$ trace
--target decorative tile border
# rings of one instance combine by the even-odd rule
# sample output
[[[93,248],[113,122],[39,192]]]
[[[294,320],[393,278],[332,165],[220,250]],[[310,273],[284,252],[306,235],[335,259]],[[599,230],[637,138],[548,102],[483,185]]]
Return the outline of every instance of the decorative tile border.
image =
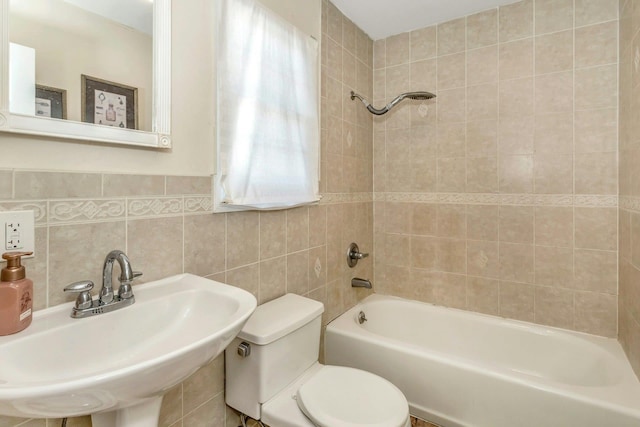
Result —
[[[364,203],[373,201],[373,193],[369,192],[363,192],[361,193],[323,193],[321,199],[319,203],[322,205],[330,204],[349,203]]]
[[[127,201],[127,217],[152,217],[182,214],[183,212],[183,198],[169,197],[156,197],[154,198],[143,198],[131,199]]]
[[[126,215],[126,205],[124,199],[106,200],[80,200],[75,199],[71,200],[49,201],[49,223],[53,224],[83,222],[92,222],[109,220],[124,219]]]
[[[620,202],[620,208],[630,211],[638,213],[640,213],[640,198],[638,197],[621,196],[620,199],[619,204]]]
[[[475,193],[410,193],[380,192],[374,194],[374,201],[422,203],[463,204],[500,205],[552,206],[602,207],[618,207],[618,197],[610,195],[554,195],[532,194],[497,194]]]

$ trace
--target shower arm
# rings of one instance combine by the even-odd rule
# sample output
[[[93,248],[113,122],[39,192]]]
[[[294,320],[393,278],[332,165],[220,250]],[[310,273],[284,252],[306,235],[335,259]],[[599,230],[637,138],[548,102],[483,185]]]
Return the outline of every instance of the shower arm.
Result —
[[[388,112],[388,111],[407,97],[414,99],[418,99],[423,100],[430,99],[436,96],[428,92],[411,92],[402,94],[398,96],[384,107],[380,109],[374,107],[365,99],[360,95],[351,90],[351,100],[358,98],[372,114],[378,115],[382,115]]]

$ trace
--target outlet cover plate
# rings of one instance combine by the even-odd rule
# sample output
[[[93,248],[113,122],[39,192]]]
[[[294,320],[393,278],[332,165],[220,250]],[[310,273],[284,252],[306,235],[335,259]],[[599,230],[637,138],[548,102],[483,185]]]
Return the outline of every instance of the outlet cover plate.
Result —
[[[34,254],[24,258],[31,258],[35,255],[35,234],[34,211],[0,211],[0,229],[3,235],[2,253],[15,251],[26,252],[34,252]],[[17,248],[11,247],[10,241],[17,242],[18,239],[20,243]]]

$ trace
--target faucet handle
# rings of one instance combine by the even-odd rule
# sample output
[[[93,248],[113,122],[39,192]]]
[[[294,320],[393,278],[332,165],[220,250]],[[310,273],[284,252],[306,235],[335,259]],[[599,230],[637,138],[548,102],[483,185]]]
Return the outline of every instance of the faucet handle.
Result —
[[[139,277],[143,275],[143,272],[137,271],[133,271],[133,277],[134,279]]]
[[[91,289],[92,290],[95,284],[89,280],[85,280],[83,281],[75,282],[69,285],[64,288],[64,292],[75,293],[79,293],[75,303],[75,307],[79,309],[83,309],[90,308],[92,305]]]
[[[132,285],[131,285],[130,281],[126,281],[128,282],[122,282],[119,287],[118,290],[118,296],[122,299],[128,299],[133,297]],[[138,278],[139,277],[143,275],[143,273],[139,271],[133,271],[132,274],[132,279]]]

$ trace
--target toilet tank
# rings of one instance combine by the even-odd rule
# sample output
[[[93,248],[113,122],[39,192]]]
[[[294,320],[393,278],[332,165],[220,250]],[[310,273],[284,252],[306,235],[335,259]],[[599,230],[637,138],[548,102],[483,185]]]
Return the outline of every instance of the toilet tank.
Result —
[[[261,419],[260,409],[261,404],[266,402],[298,377],[318,360],[321,328],[321,315],[324,310],[323,303],[293,294],[288,294],[259,306],[258,306],[234,341],[225,349],[225,396],[227,405],[255,419]],[[241,344],[250,346],[250,354],[244,357],[238,353]]]

